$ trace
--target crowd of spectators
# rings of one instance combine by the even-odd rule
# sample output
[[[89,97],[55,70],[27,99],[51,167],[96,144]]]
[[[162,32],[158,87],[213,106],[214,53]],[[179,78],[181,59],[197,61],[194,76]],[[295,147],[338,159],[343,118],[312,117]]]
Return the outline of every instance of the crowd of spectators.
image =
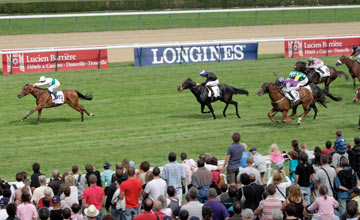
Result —
[[[360,138],[356,137],[353,146],[342,137],[341,131],[336,131],[334,144],[327,140],[323,149],[316,147],[312,153],[304,143],[299,146],[297,139],[291,142],[292,150],[281,152],[278,145],[274,143],[268,148],[273,169],[272,176],[265,181],[266,161],[254,146],[247,151],[247,145],[241,142],[240,133],[234,133],[232,137],[233,144],[228,147],[224,163],[219,166],[217,158],[207,154],[202,154],[195,160],[187,157],[186,153],[181,153],[180,158],[182,162],[178,162],[176,152],[169,153],[168,162],[161,168],[157,167],[151,168],[149,162],[143,161],[136,170],[135,163],[126,159],[115,164],[115,169],[111,169],[111,163],[105,162],[103,171],[95,170],[92,164],[85,165],[85,173],[82,173],[77,165],[72,166],[71,171],[60,173],[58,169],[53,171],[50,180],[43,174],[38,163],[33,164],[33,173],[29,180],[26,172],[20,172],[15,175],[16,181],[12,183],[2,180],[0,184],[0,220],[70,219],[75,220],[91,219],[102,220],[165,220],[169,219],[192,220],[200,219],[209,220],[247,220],[256,219],[269,220],[292,219],[296,220],[303,219],[327,220],[338,219],[357,220],[360,213],[360,181],[358,177],[360,173]]]

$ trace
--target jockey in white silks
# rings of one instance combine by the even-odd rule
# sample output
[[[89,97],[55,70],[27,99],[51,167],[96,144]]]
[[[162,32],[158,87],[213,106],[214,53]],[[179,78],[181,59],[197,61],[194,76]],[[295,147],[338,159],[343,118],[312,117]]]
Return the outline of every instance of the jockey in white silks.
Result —
[[[60,82],[57,79],[53,78],[46,78],[45,76],[41,76],[38,83],[34,83],[34,86],[42,86],[46,85],[49,92],[54,95],[54,98],[57,99],[56,91],[53,90],[57,88],[60,86]]]
[[[321,78],[326,74],[330,74],[328,69],[329,68],[325,66],[323,61],[321,59],[317,58],[315,58],[309,57],[308,62],[307,68],[312,69],[313,69],[320,75],[319,79],[321,82]]]
[[[212,100],[214,97],[214,92],[211,87],[217,86],[219,83],[219,81],[217,77],[214,73],[209,71],[201,70],[200,72],[200,76],[205,77],[207,77],[206,78],[205,82],[201,83],[202,86],[206,86],[210,89],[212,94],[211,95]]]

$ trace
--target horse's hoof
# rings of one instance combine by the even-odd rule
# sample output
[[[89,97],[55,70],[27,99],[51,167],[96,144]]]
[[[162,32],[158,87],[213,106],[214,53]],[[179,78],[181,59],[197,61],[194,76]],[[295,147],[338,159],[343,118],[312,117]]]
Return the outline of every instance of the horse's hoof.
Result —
[[[25,118],[24,118],[20,120],[22,121],[20,122],[24,122]]]
[[[90,113],[90,116],[95,116],[95,114]]]
[[[224,117],[226,117],[226,114],[223,114]]]

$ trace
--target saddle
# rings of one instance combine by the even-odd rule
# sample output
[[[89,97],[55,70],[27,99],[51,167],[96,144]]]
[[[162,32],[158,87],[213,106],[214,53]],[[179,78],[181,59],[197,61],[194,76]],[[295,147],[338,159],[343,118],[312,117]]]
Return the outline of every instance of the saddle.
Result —
[[[220,90],[218,86],[215,86],[211,87],[207,87],[209,91],[208,93],[208,97],[213,97],[211,96],[215,97],[215,98],[220,96]]]
[[[319,74],[320,78],[320,79],[326,77],[330,76],[330,71],[328,67],[326,66],[324,66],[319,69],[315,69],[315,73],[316,72]]]
[[[64,104],[64,96],[63,91],[58,91],[56,95],[57,96],[56,100],[54,94],[50,94],[52,98],[52,103],[53,105],[58,104]]]

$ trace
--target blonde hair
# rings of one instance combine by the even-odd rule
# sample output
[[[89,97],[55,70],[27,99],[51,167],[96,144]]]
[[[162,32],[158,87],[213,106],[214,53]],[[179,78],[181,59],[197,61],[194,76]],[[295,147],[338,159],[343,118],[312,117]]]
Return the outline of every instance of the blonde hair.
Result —
[[[246,151],[248,147],[246,143],[241,143],[244,147],[245,152]]]
[[[301,193],[300,188],[298,184],[292,184],[289,189],[289,197],[288,197],[291,201],[296,202],[300,200],[301,200],[302,196],[301,198]]]
[[[280,152],[277,144],[272,144],[269,149],[270,153],[275,152]]]
[[[307,146],[304,142],[302,145],[301,143],[301,148],[303,151],[307,149]]]
[[[272,182],[275,186],[279,185],[283,180],[280,172],[276,171],[275,173],[274,171]]]
[[[74,177],[71,175],[69,175],[65,177],[65,184],[68,186],[73,186],[75,181],[74,182]]]

